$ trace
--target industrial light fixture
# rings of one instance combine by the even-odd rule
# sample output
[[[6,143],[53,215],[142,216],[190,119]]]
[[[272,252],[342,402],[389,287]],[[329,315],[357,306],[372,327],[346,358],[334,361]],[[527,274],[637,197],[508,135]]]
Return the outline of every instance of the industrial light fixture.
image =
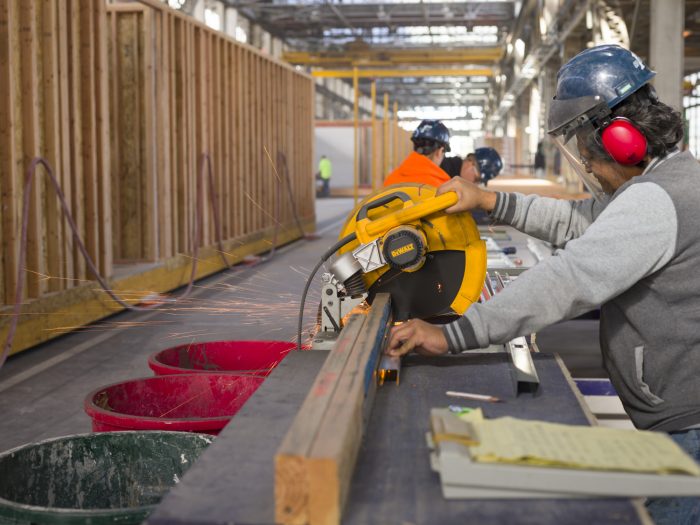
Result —
[[[210,7],[206,7],[204,11],[204,21],[207,26],[213,29],[217,30],[221,30],[222,23],[220,13]]]
[[[186,4],[187,0],[162,0],[164,4],[165,2],[171,9],[181,10],[184,6]]]

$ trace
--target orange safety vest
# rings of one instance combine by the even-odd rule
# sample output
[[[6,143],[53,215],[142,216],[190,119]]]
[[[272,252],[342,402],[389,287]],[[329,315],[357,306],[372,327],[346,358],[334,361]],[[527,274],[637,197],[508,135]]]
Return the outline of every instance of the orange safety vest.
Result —
[[[385,187],[393,184],[410,183],[418,183],[425,184],[437,187],[450,180],[449,175],[436,164],[424,155],[412,152],[397,169],[396,169],[385,179],[383,184]]]

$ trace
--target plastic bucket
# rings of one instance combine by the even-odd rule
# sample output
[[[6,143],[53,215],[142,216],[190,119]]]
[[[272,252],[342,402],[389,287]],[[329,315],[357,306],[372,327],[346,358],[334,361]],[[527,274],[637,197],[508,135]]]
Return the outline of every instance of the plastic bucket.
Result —
[[[26,524],[33,523],[68,524],[124,524],[141,523],[155,507],[164,495],[182,476],[212,440],[211,436],[173,432],[120,432],[67,436],[25,445],[0,454],[0,523]]]
[[[187,344],[166,349],[155,353],[150,356],[148,362],[150,368],[158,375],[177,374],[196,372],[232,372],[263,376],[269,375],[276,365],[283,360],[288,353],[296,348],[296,343],[285,341],[218,341]]]
[[[261,377],[229,374],[182,374],[135,379],[102,387],[88,394],[83,408],[92,419],[92,429],[97,432],[121,430],[171,430],[217,434],[240,409],[265,379]]]

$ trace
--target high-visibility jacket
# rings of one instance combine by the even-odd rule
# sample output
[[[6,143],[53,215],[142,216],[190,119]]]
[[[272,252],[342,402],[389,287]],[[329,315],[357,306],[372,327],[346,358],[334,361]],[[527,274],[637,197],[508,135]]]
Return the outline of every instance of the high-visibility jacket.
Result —
[[[384,181],[384,186],[405,183],[419,183],[431,185],[436,187],[450,180],[450,176],[436,164],[427,157],[413,151],[396,170],[394,170]]]
[[[318,167],[321,179],[325,180],[329,180],[332,175],[332,167],[330,159],[324,158],[319,161],[319,165]]]

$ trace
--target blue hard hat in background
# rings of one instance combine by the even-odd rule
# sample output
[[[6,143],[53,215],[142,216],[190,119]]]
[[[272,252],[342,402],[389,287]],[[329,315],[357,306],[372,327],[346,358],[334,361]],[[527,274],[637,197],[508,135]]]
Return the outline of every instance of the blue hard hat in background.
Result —
[[[655,72],[648,68],[636,54],[622,47],[615,45],[600,45],[583,51],[574,57],[561,68],[557,75],[557,87],[556,94],[551,104],[548,119],[548,132],[555,135],[567,133],[590,120],[610,114],[610,110],[646,84],[655,76]]]
[[[444,147],[446,152],[450,152],[451,151],[449,143],[450,135],[448,128],[443,123],[438,120],[423,120],[412,134],[411,141],[414,142],[424,140],[431,140],[439,144]]]
[[[491,179],[495,178],[500,172],[503,167],[503,163],[501,157],[495,149],[490,147],[481,147],[475,149],[474,154],[477,163],[479,167],[482,182],[487,182]]]

